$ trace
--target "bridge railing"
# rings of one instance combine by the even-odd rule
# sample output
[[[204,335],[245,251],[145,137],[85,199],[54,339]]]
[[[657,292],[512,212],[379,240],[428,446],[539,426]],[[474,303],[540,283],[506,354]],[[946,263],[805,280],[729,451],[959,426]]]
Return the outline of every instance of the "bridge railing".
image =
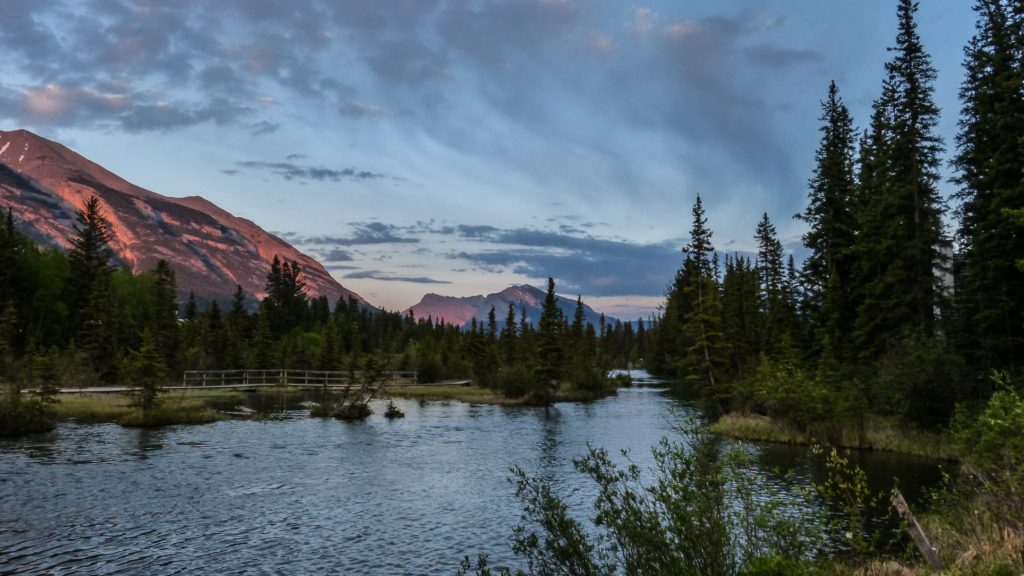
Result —
[[[345,387],[352,385],[362,385],[365,380],[365,372],[274,369],[276,370],[207,370],[185,371],[183,376],[182,387],[221,387],[226,388],[280,386],[293,386],[310,387],[314,386]],[[380,373],[379,379],[387,383],[417,383],[417,371],[389,371]]]

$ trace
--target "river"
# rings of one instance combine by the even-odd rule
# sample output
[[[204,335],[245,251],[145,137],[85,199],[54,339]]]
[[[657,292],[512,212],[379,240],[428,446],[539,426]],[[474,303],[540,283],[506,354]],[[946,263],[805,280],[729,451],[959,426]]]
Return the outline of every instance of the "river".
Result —
[[[354,423],[311,418],[297,405],[283,412],[280,419],[263,421],[225,421],[207,425],[141,429],[61,423],[53,433],[0,441],[0,574],[453,574],[463,554],[488,553],[493,564],[519,566],[509,547],[509,536],[522,511],[507,479],[511,465],[553,481],[558,492],[585,513],[595,491],[591,481],[574,471],[571,460],[586,453],[588,443],[616,453],[625,448],[642,467],[651,464],[650,448],[663,436],[673,436],[678,422],[698,415],[691,402],[661,387],[633,387],[594,403],[558,404],[548,409],[395,399],[407,417],[388,422],[379,403],[368,420]],[[747,444],[761,480],[781,487],[796,505],[812,505],[799,496],[799,489],[820,480],[821,466],[804,447]],[[932,461],[868,452],[857,457],[876,487],[890,487],[894,476],[914,503],[922,489],[939,481],[939,467]],[[793,469],[788,478],[774,469]]]

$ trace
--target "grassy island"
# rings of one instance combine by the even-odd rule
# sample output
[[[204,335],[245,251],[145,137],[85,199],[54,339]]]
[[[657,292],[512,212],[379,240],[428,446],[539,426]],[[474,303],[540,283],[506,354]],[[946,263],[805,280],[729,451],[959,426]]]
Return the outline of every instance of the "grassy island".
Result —
[[[134,397],[121,394],[83,394],[81,395],[63,395],[55,405],[55,413],[60,420],[71,420],[81,424],[112,423],[134,427],[208,423],[224,419],[224,415],[211,408],[201,399],[193,395],[169,395],[162,397],[159,405],[146,410],[133,404]]]

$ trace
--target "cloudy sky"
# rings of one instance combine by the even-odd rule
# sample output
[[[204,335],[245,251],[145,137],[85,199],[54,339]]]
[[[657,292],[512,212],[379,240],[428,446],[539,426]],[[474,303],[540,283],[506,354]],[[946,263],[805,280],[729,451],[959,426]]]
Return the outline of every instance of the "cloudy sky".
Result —
[[[654,310],[680,261],[694,197],[703,196],[719,251],[750,251],[755,223],[766,210],[788,248],[798,251],[803,226],[791,216],[802,209],[818,135],[820,102],[833,79],[861,127],[866,123],[895,34],[895,0],[681,0],[622,2],[569,0],[1,0],[0,10],[0,129],[24,127],[54,138],[143,187],[171,196],[201,195],[283,237],[321,260],[340,282],[379,306],[402,310],[428,292],[452,295],[480,294],[555,276],[561,293],[580,294],[597,308],[624,318]],[[955,132],[963,47],[973,30],[969,0],[926,0],[918,13],[919,30],[939,72],[935,98],[944,112],[940,130],[950,148]]]

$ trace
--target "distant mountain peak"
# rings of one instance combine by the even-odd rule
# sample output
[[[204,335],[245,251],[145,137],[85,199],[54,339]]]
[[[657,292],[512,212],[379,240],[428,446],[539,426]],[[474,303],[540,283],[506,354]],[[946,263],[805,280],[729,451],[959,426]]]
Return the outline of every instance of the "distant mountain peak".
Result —
[[[420,302],[406,310],[405,313],[412,312],[415,319],[424,319],[429,318],[458,326],[465,326],[475,318],[479,322],[486,322],[490,311],[493,306],[500,326],[504,324],[509,305],[513,307],[517,321],[524,310],[528,321],[534,324],[538,323],[546,291],[531,285],[524,284],[510,286],[496,293],[466,297],[441,296],[433,293],[424,295]],[[576,304],[575,298],[558,296],[558,304],[567,318],[572,319]],[[597,327],[601,315],[584,303],[585,320]],[[608,318],[609,323],[616,320]]]
[[[239,284],[250,297],[260,298],[264,295],[266,276],[274,256],[299,263],[311,296],[327,296],[332,303],[339,298],[353,297],[365,303],[361,297],[340,285],[317,261],[248,220],[233,215],[200,196],[168,197],[136,186],[103,167],[60,144],[23,129],[0,133],[0,205],[13,207],[19,226],[41,243],[68,249],[71,244],[75,213],[91,195],[98,198],[113,235],[111,247],[117,258],[137,272],[152,269],[160,258],[167,260],[176,272],[179,290],[212,299],[229,299]]]

